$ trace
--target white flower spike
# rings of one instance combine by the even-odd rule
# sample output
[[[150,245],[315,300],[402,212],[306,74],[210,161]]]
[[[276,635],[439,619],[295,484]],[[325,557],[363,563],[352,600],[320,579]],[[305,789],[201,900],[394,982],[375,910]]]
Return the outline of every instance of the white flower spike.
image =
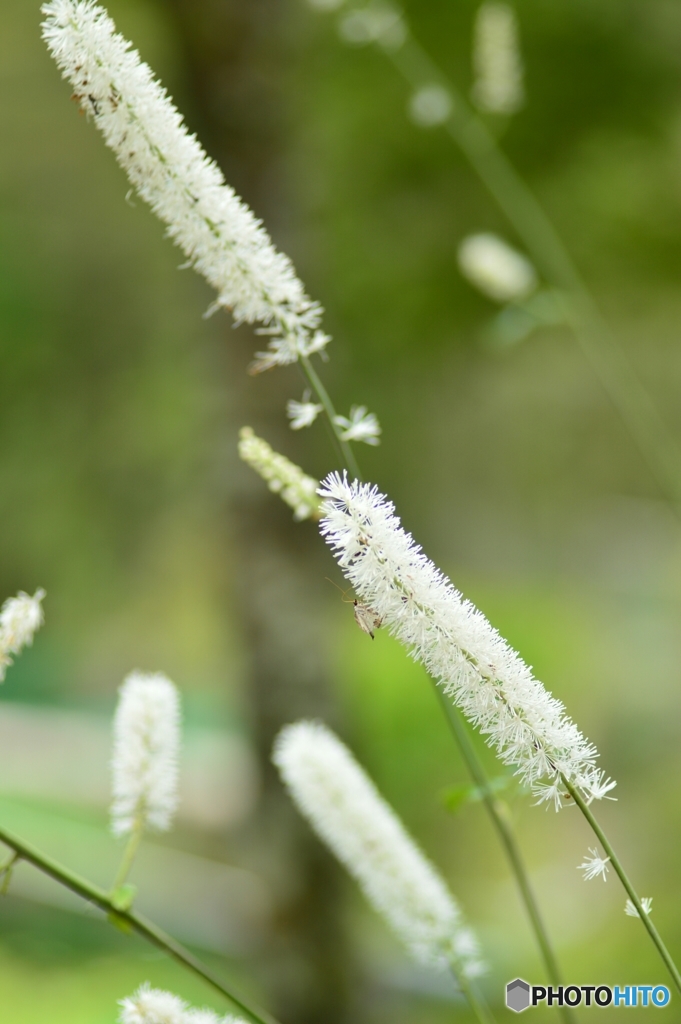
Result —
[[[627,899],[624,910],[625,914],[628,916],[637,918],[640,917],[639,913],[631,899]],[[641,897],[640,901],[644,912],[646,915],[650,915],[652,911],[652,897]]]
[[[499,237],[491,233],[482,233],[469,236],[463,240],[458,251],[458,260],[460,269],[464,277],[482,293],[496,302],[503,303],[526,298],[537,288],[538,282],[534,268],[528,260]]]
[[[518,36],[518,26],[514,10],[507,3],[489,1],[480,6],[475,20],[473,57],[476,79],[472,91],[472,98],[480,109],[493,113],[507,115],[515,113],[524,103],[523,72]]]
[[[505,764],[513,765],[541,802],[549,799],[559,809],[564,796],[563,775],[590,801],[603,795],[613,786],[594,765],[598,754],[567,715],[561,702],[548,693],[515,651],[502,638],[482,614],[453,587],[402,528],[392,503],[374,487],[331,473],[321,485],[323,519],[320,529],[361,603],[372,609],[391,633],[400,639],[486,738]]]
[[[460,909],[441,877],[406,832],[402,824],[349,751],[333,733],[320,723],[302,721],[284,728],[276,740],[273,759],[296,804],[317,833],[357,881],[368,900],[418,961],[443,968],[450,967],[469,978],[483,972],[476,938],[463,921]]]
[[[21,591],[17,596],[7,599],[0,610],[0,682],[4,681],[7,669],[12,663],[12,655],[19,654],[24,647],[32,644],[35,632],[43,625],[44,615],[41,603],[45,596],[44,589],[38,589],[33,597]]]
[[[230,1015],[220,1016],[210,1009],[196,1009],[191,1007],[176,995],[162,990],[151,988],[148,984],[144,984],[131,996],[120,1001],[121,1010],[118,1024],[246,1024],[243,1020]]]
[[[119,700],[114,719],[114,736],[112,764],[113,798],[111,813],[111,828],[115,835],[127,835],[137,828],[147,826],[160,831],[168,831],[177,807],[178,761],[180,738],[180,708],[178,691],[172,682],[161,673],[147,674],[132,672],[125,680],[119,690]]]
[[[602,875],[603,880],[607,881],[607,873],[609,869],[608,865],[610,861],[610,857],[601,858],[596,848],[589,848],[590,857],[585,857],[583,864],[578,865],[578,870],[584,871],[584,879],[587,881]]]
[[[168,227],[168,234],[183,251],[190,264],[218,291],[212,310],[222,307],[231,310],[236,322],[260,323],[272,339],[266,352],[256,354],[254,372],[297,361],[302,356],[323,350],[330,338],[318,329],[323,310],[309,299],[289,259],[275,249],[264,227],[225,181],[217,165],[209,159],[195,137],[189,134],[176,107],[128,41],[119,34],[106,11],[89,0],[52,0],[44,6],[43,38],[82,107],[92,118],[140,196]]]
[[[317,494],[318,483],[315,479],[306,475],[302,469],[282,455],[274,451],[268,443],[254,434],[250,427],[244,427],[240,430],[238,449],[240,458],[254,469],[267,483],[270,490],[280,495],[283,501],[293,509],[295,520],[300,521],[310,518],[319,518],[320,503]]]
[[[380,443],[381,428],[375,414],[369,413],[365,406],[352,406],[349,418],[337,414],[334,419],[335,424],[343,428],[341,436],[341,441],[362,441],[374,447]]]
[[[323,406],[309,401],[309,394],[305,395],[302,402],[291,400],[287,403],[287,415],[290,420],[290,427],[294,430],[299,430],[313,424],[318,416],[323,410]]]

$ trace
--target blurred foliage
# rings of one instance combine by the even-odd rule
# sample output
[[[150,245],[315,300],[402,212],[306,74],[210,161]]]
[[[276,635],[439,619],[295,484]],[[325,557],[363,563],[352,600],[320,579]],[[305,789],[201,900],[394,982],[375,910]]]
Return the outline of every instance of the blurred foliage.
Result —
[[[600,749],[603,766],[619,780],[618,801],[601,809],[604,822],[645,895],[653,895],[655,920],[673,952],[681,950],[676,851],[680,837],[681,532],[598,383],[565,328],[546,326],[506,351],[485,344],[498,309],[470,289],[457,272],[456,245],[470,231],[494,230],[519,243],[444,132],[416,128],[405,115],[409,92],[378,50],[346,48],[335,35],[335,19],[288,0],[276,25],[280,60],[281,154],[267,177],[275,240],[293,259],[311,295],[323,302],[333,342],[326,378],[341,410],[358,401],[377,411],[385,432],[381,448],[359,452],[365,473],[393,496],[408,529],[531,664]],[[227,494],[252,484],[237,464],[235,407],[256,403],[271,385],[226,359],[232,333],[224,318],[200,319],[212,298],[202,280],[176,269],[181,260],[143,204],[125,200],[128,185],[91,125],[79,116],[40,41],[38,4],[5,0],[0,21],[0,426],[1,594],[45,586],[47,626],[6,679],[2,700],[97,707],[110,713],[120,677],[132,667],[169,672],[185,692],[194,718],[249,722],[242,668],[248,653],[236,627],[232,527],[226,519]],[[527,76],[528,106],[505,127],[503,144],[547,208],[672,431],[681,439],[681,289],[681,5],[672,0],[526,0],[518,8]],[[328,636],[343,713],[343,734],[446,875],[481,934],[492,965],[489,996],[499,1003],[502,982],[518,974],[539,981],[544,971],[481,805],[469,802],[453,816],[442,806],[442,791],[467,784],[425,676],[381,630],[373,644],[355,629],[349,611],[328,586]],[[15,1024],[111,1024],[117,1000],[146,978],[204,1004],[212,995],[148,949],[90,919],[9,896],[0,907],[0,987],[3,1018]],[[576,871],[591,838],[572,812],[545,814],[511,789],[512,813],[569,980],[623,983],[666,981],[640,926],[622,914],[624,898],[615,881],[584,884]],[[356,951],[356,1021],[432,1024],[454,1016],[447,994],[411,968],[347,882],[346,925]],[[171,4],[159,0],[113,0],[110,11],[164,81],[194,128],[200,121]],[[417,37],[464,92],[469,90],[473,0],[432,0],[407,10]],[[289,437],[286,454],[320,476],[334,465],[323,429]],[[222,836],[180,836],[178,845],[238,863],[244,851],[237,830]],[[262,985],[268,966],[257,950],[221,966],[247,987]],[[197,17],[209,18],[238,0],[196,0]],[[214,106],[230,121],[220,83],[214,82]],[[290,395],[299,399],[303,384],[290,368]],[[500,772],[492,757],[480,747],[492,775]]]

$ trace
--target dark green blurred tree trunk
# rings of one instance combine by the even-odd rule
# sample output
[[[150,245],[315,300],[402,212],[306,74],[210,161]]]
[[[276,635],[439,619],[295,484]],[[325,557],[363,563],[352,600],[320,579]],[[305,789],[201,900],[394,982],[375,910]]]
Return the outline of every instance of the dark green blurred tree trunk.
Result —
[[[293,371],[274,371],[253,380],[245,371],[259,342],[250,329],[224,329],[232,403],[225,469],[229,525],[238,556],[238,576],[231,582],[249,664],[254,722],[264,781],[262,803],[252,839],[258,864],[276,882],[277,902],[275,926],[264,972],[275,1012],[288,1024],[333,1024],[345,1019],[347,967],[338,917],[338,869],[292,807],[270,762],[272,742],[281,725],[301,717],[333,718],[320,624],[324,565],[322,548],[312,524],[294,524],[290,513],[248,469],[233,466],[237,426],[249,423],[281,451],[291,437],[283,421],[286,399],[299,396],[299,383]],[[284,34],[286,11],[278,0],[166,0],[176,21],[186,58],[190,89],[188,118],[227,179],[276,236],[281,217],[277,178],[286,133],[281,81],[288,53]]]

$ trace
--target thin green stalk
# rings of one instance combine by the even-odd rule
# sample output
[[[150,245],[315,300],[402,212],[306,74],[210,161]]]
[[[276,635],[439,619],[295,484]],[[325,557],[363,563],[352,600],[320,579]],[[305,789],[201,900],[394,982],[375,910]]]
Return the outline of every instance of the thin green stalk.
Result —
[[[142,814],[137,814],[117,873],[113,884],[112,891],[115,892],[125,883],[133,863],[142,838],[144,823]]]
[[[648,913],[644,910],[640,899],[613,848],[580,792],[562,775],[564,786],[581,811],[609,858],[624,888],[636,909],[642,922],[670,973],[679,992],[681,992],[681,975]]]
[[[494,1016],[487,1004],[482,998],[478,996],[473,987],[463,972],[459,970],[457,966],[451,963],[451,970],[459,988],[466,999],[477,1021],[481,1024],[496,1024]]]
[[[347,468],[355,479],[362,480],[359,468],[350,444],[342,439],[340,431],[335,421],[336,415],[335,409],[329,395],[314,368],[308,356],[302,355],[299,360],[309,382],[323,407],[326,414],[342,458]]]
[[[526,871],[521,852],[511,826],[506,806],[494,794],[482,764],[471,741],[461,715],[433,680],[434,689],[465,763],[482,796],[482,800],[508,859],[540,950],[551,983],[555,988],[563,984],[557,960]],[[566,1024],[574,1024],[575,1016],[569,1006],[557,1007]]]
[[[452,113],[445,127],[528,249],[534,261],[549,282],[564,292],[565,316],[584,354],[625,424],[662,492],[670,502],[676,514],[681,517],[681,450],[662,419],[653,401],[601,316],[581,276],[556,230],[533,193],[503,151],[483,120],[474,113],[461,95],[417,42],[409,36],[399,49],[384,48],[384,52],[414,89],[433,81],[441,83],[453,97]]]
[[[187,949],[145,917],[129,909],[123,910],[117,908],[111,895],[78,875],[0,826],[0,841],[14,851],[18,859],[31,863],[39,870],[87,901],[94,904],[107,913],[115,921],[127,926],[209,984],[256,1024],[280,1024],[271,1014],[250,1005]]]

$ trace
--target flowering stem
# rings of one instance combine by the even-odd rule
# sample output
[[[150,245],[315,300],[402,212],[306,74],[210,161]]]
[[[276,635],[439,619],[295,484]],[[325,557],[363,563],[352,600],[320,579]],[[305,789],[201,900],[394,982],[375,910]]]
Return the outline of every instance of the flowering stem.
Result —
[[[565,315],[582,351],[627,427],[661,490],[670,502],[677,516],[681,517],[681,451],[658,412],[656,406],[598,311],[588,290],[556,230],[532,191],[499,146],[497,141],[482,119],[476,115],[422,47],[410,35],[399,49],[383,48],[395,67],[415,89],[427,82],[440,82],[452,97],[452,112],[445,127],[518,234],[549,281],[564,292]]]
[[[142,838],[144,823],[144,818],[140,811],[136,816],[121,862],[112,887],[112,892],[116,892],[125,882],[130,871]]]
[[[464,971],[462,971],[452,962],[450,968],[458,986],[466,999],[475,1017],[480,1024],[495,1024],[495,1019],[490,1009],[484,1000],[477,995],[473,987],[467,978]]]
[[[562,985],[561,972],[524,865],[522,855],[511,825],[506,805],[496,797],[473,745],[461,715],[433,680],[434,689],[465,763],[482,796],[483,802],[506,854],[531,923],[551,984],[556,987]],[[573,1024],[575,1017],[570,1007],[558,1007],[566,1024]]]
[[[277,1020],[265,1011],[253,1007],[229,988],[205,965],[188,950],[146,918],[130,909],[122,910],[116,907],[110,894],[60,864],[0,826],[0,841],[15,852],[17,860],[24,860],[85,900],[96,905],[109,915],[110,919],[131,929],[201,978],[227,999],[256,1024],[280,1024]]]
[[[681,992],[681,975],[648,913],[645,912],[640,899],[613,848],[580,792],[573,784],[562,775],[562,781],[570,795],[583,814],[610,860],[641,920],[669,971],[679,992]]]
[[[349,443],[343,440],[338,426],[335,421],[336,413],[333,404],[327,391],[311,363],[309,357],[301,354],[300,361],[304,373],[323,407],[327,417],[342,459],[344,460],[346,467],[354,478],[361,480],[361,473]]]

